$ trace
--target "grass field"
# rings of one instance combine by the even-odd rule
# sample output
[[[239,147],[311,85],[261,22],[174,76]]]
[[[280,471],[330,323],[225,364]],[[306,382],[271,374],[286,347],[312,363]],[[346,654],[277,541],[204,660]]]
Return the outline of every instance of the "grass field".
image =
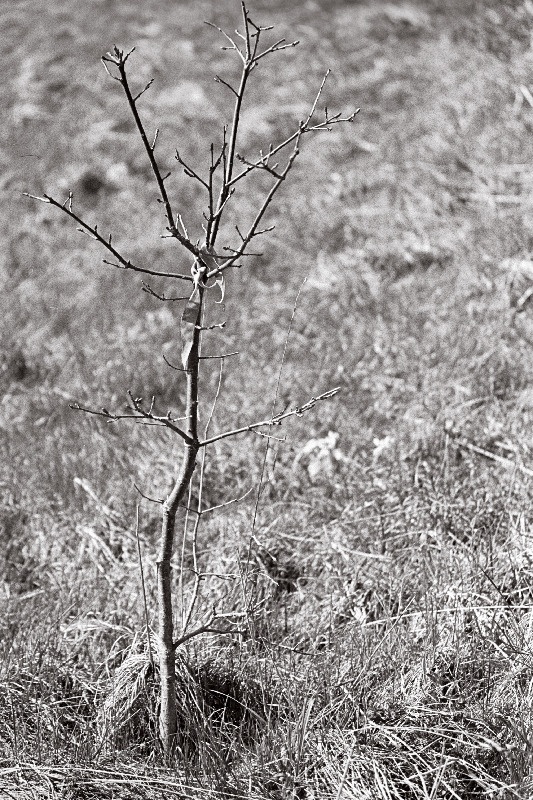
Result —
[[[19,2],[0,6],[4,87],[1,116],[3,221],[0,231],[0,483],[0,796],[96,800],[102,798],[303,798],[321,800],[423,800],[533,797],[533,358],[533,4],[527,0],[297,1],[259,0],[249,7],[253,18],[300,45],[261,63],[244,110],[240,148],[248,157],[290,131],[307,112],[326,69],[333,69],[322,101],[333,111],[361,110],[353,123],[306,140],[300,158],[268,216],[277,228],[261,242],[264,254],[230,277],[225,305],[226,328],[212,332],[212,352],[240,351],[226,366],[212,431],[246,424],[269,415],[286,343],[278,410],[340,385],[339,396],[283,426],[267,460],[266,479],[254,526],[254,507],[266,440],[247,435],[209,450],[204,491],[208,506],[252,493],[204,519],[198,538],[199,569],[206,575],[196,618],[199,625],[214,603],[228,612],[241,610],[243,585],[258,607],[243,636],[198,636],[179,650],[180,757],[174,769],[163,768],[156,740],[156,695],[145,624],[135,529],[136,485],[153,498],[166,494],[180,444],[161,429],[106,422],[71,410],[69,402],[123,410],[129,390],[179,412],[183,402],[182,374],[170,371],[163,358],[178,361],[180,304],[160,302],[145,292],[137,276],[102,265],[103,252],[59,211],[22,196],[47,192],[64,200],[72,189],[77,211],[120,244],[129,257],[165,269],[189,269],[189,258],[165,232],[155,184],[119,88],[103,71],[99,57],[114,45],[137,48],[131,59],[131,79],[140,87],[155,78],[139,105],[148,129],[161,128],[157,157],[174,172],[166,184],[196,238],[201,235],[201,196],[172,158],[176,148],[201,171],[229,113],[228,92],[212,77],[236,75],[237,65],[205,19],[232,31],[240,22],[237,0]],[[142,500],[139,530],[151,625],[155,625],[154,575],[159,522],[157,505]],[[235,197],[236,221],[251,219],[261,186]],[[217,365],[207,360],[203,376],[204,420],[217,385]],[[186,602],[194,582],[190,540],[183,546],[184,580],[177,599]],[[286,337],[296,298],[305,276],[290,335]]]

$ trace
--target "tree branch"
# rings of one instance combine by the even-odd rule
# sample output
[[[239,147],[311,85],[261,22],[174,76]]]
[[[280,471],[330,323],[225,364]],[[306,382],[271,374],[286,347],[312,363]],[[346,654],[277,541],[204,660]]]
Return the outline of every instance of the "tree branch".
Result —
[[[111,422],[116,422],[127,419],[132,419],[143,424],[154,424],[161,427],[165,427],[177,434],[189,445],[194,444],[194,439],[179,427],[172,418],[170,412],[165,416],[155,415],[153,412],[154,399],[153,397],[148,411],[142,408],[142,398],[134,398],[130,391],[128,392],[132,405],[128,407],[134,413],[126,414],[111,412],[105,408],[95,409],[82,406],[78,403],[74,403],[69,406],[72,410],[79,411],[89,414],[102,417]]]
[[[178,162],[183,168],[184,172],[187,176],[192,178],[196,180],[209,192],[209,184],[196,173],[183,159],[177,149],[175,153],[175,158]]]
[[[265,168],[265,164],[268,164],[268,160],[286,147],[299,137],[312,132],[329,131],[331,125],[348,122],[352,122],[361,109],[358,108],[347,117],[343,117],[339,114],[329,117],[326,108],[325,113],[325,119],[321,122],[314,125],[310,125],[310,121],[316,110],[317,105],[330,71],[328,70],[324,77],[319,90],[317,94],[305,121],[301,123],[299,129],[288,136],[286,139],[274,146],[270,145],[267,155],[260,154],[260,158],[254,162],[246,162],[242,157],[238,157],[240,161],[246,163],[246,168],[232,178],[229,185],[233,185],[244,178],[254,169]]]
[[[144,281],[142,281],[142,291],[152,296],[161,301],[168,302],[175,302],[179,301],[188,300],[189,296],[168,297],[163,293],[159,294],[153,290],[151,286]]]
[[[204,447],[215,442],[247,432],[255,432],[256,429],[261,427],[279,425],[286,419],[293,416],[300,416],[314,407],[316,403],[333,397],[340,391],[340,387],[337,387],[312,398],[303,405],[282,413],[273,416],[267,419],[219,434],[199,442],[199,447]]]
[[[237,630],[213,628],[210,624],[206,624],[190,631],[173,642],[173,647],[176,649],[191,639],[203,634],[206,633],[222,635],[241,635],[245,631]],[[240,613],[238,614],[234,614],[233,616],[241,616],[245,615]]]
[[[42,198],[25,192],[24,195],[32,199],[49,204],[61,210],[78,223],[80,227],[81,232],[88,234],[106,248],[117,260],[118,264],[113,263],[104,259],[102,263],[121,269],[129,270],[158,277],[179,279],[191,282],[193,277],[176,273],[163,272],[137,266],[123,256],[112,244],[112,235],[110,234],[107,238],[101,235],[98,231],[98,226],[91,226],[72,210],[72,200],[73,196],[70,191],[66,203],[61,203],[45,193]]]
[[[314,131],[330,130],[332,125],[344,122],[352,122],[359,109],[346,118],[338,114],[330,117],[325,108],[325,120],[314,125],[310,124],[330,72],[326,72],[306,118],[299,125],[298,130],[276,146],[270,145],[267,154],[262,153],[257,161],[249,162],[235,151],[236,134],[242,99],[241,94],[244,90],[249,73],[251,69],[250,65],[256,57],[255,49],[244,64],[239,91],[235,106],[228,158],[228,164],[216,211],[213,215],[212,235],[216,236],[223,209],[230,198],[235,183],[245,177],[253,170],[265,170],[274,177],[275,181],[268,192],[247,233],[243,234],[236,228],[242,241],[237,249],[230,248],[233,254],[223,265],[219,264],[208,272],[206,278],[208,279],[220,274],[225,270],[234,267],[239,259],[244,256],[247,248],[253,238],[272,230],[273,226],[260,230],[259,225],[279,188],[287,176],[299,154],[300,138],[307,133]],[[271,166],[269,162],[273,156],[293,142],[293,148],[285,166],[280,172],[277,164]],[[245,169],[232,178],[232,168],[236,159],[245,164]],[[258,35],[254,46],[257,47]]]
[[[159,166],[154,154],[155,140],[152,146],[149,141],[143,124],[138,111],[136,103],[142,92],[134,97],[130,88],[126,71],[127,58],[133,52],[134,48],[125,55],[123,51],[115,46],[112,54],[109,53],[101,59],[108,74],[107,62],[117,66],[119,73],[119,77],[112,76],[121,83],[150,163],[155,178],[158,186],[161,199],[165,208],[169,232],[187,249],[196,256],[198,256],[198,249],[190,240],[180,233],[176,225],[175,218],[170,201]]]

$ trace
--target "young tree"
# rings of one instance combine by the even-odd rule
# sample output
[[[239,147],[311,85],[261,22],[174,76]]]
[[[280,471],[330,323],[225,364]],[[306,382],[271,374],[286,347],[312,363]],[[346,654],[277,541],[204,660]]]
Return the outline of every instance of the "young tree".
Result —
[[[261,60],[298,44],[280,39],[267,46],[263,45],[265,33],[273,29],[255,24],[242,2],[242,27],[233,37],[217,27],[227,42],[223,49],[234,52],[241,63],[240,81],[235,86],[221,77],[215,77],[233,96],[233,112],[230,124],[222,128],[220,147],[210,146],[206,173],[202,175],[187,163],[177,150],[175,157],[186,175],[201,185],[206,197],[206,210],[203,216],[204,240],[192,241],[181,214],[175,211],[165,183],[169,175],[163,175],[155,154],[158,132],[149,137],[139,112],[139,101],[152,82],[139,91],[133,90],[127,71],[128,60],[134,49],[126,52],[116,47],[102,59],[106,71],[122,88],[152,170],[166,218],[166,233],[191,255],[192,263],[190,274],[160,270],[132,263],[113,242],[112,235],[104,235],[96,225],[91,226],[74,210],[72,192],[64,203],[48,195],[36,198],[61,210],[77,223],[80,230],[97,240],[114,258],[103,263],[142,275],[163,278],[186,287],[185,304],[181,316],[181,366],[168,365],[183,372],[186,380],[185,408],[179,418],[170,412],[156,413],[154,397],[149,403],[129,393],[129,405],[126,414],[74,404],[73,408],[114,421],[126,419],[165,427],[182,441],[182,455],[180,467],[170,492],[162,504],[162,520],[157,569],[158,639],[160,682],[160,737],[166,761],[171,761],[175,750],[177,733],[176,680],[176,649],[190,638],[208,632],[228,632],[220,626],[222,620],[235,619],[237,615],[213,613],[207,622],[195,628],[191,624],[199,589],[199,576],[177,637],[173,613],[173,583],[171,561],[174,551],[177,510],[185,504],[195,469],[200,458],[203,467],[206,450],[215,442],[251,431],[261,432],[268,437],[270,429],[292,416],[303,414],[320,401],[333,397],[338,390],[334,388],[312,397],[299,406],[212,436],[207,434],[213,408],[202,435],[200,431],[199,390],[203,334],[213,327],[205,317],[206,294],[213,291],[224,293],[224,280],[228,270],[239,267],[254,240],[272,230],[273,226],[261,227],[266,213],[298,157],[303,136],[318,131],[328,131],[336,124],[352,121],[357,111],[346,117],[329,114],[327,109],[318,117],[318,105],[328,73],[324,78],[307,115],[286,138],[261,150],[255,159],[248,160],[238,152],[239,128],[244,100],[252,73]],[[259,171],[269,176],[270,184],[249,225],[234,223],[235,241],[218,244],[221,226],[231,213],[232,201],[237,185]],[[168,299],[145,284],[145,289],[160,300]],[[202,512],[198,508],[195,523],[195,534]]]

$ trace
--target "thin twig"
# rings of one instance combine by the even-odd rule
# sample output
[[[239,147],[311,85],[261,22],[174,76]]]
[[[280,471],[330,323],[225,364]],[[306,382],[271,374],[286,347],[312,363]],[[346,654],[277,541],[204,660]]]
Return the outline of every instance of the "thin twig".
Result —
[[[252,542],[257,542],[255,532],[264,477],[270,445],[271,433],[272,425],[268,427],[267,439],[261,469],[254,507],[252,522],[247,552],[246,565],[246,573],[247,575],[251,559],[252,547]],[[271,410],[271,418],[274,418],[276,405],[278,400],[282,373],[285,361],[288,344],[300,296],[307,279],[307,275],[300,286],[295,299],[284,343]],[[243,593],[245,596],[245,583],[242,587]]]
[[[151,643],[151,637],[149,624],[147,600],[145,582],[139,532],[139,503],[136,506],[136,526],[135,531],[140,572],[145,618],[148,648],[150,664],[152,669],[152,675],[155,671]]]
[[[149,496],[142,492],[142,491],[137,485],[134,481],[133,486],[140,496],[144,499],[150,502],[161,505],[165,502],[162,498],[154,498]]]
[[[299,44],[299,40],[295,40],[289,43],[284,43],[285,41],[283,38],[273,45],[262,52],[255,57],[255,62],[256,64],[259,60],[272,53],[279,52],[286,49],[294,48]]]
[[[224,359],[230,357],[239,355],[241,353],[238,351],[235,351],[231,352],[225,353],[218,355],[213,355],[199,356],[200,360],[201,360]]]
[[[230,83],[223,79],[218,75],[216,75],[214,81],[220,83],[225,86],[237,97],[238,97],[238,93]]]
[[[154,291],[152,287],[144,281],[141,281],[142,285],[142,291],[152,296],[161,301],[166,302],[175,302],[179,301],[188,300],[190,296],[167,297],[164,293],[160,294]]]
[[[281,378],[285,362],[288,344],[292,329],[297,309],[300,296],[307,281],[307,275],[299,288],[294,302],[291,316],[286,334],[279,368],[271,411],[271,418],[275,417],[275,409],[278,400],[281,382]],[[270,447],[270,440],[271,426],[269,426],[268,432],[268,436],[265,448],[257,494],[252,523],[252,533],[254,533],[255,529],[262,488],[263,479]]]
[[[209,191],[209,184],[196,173],[183,159],[177,149],[175,153],[175,158],[178,162],[183,168],[186,175],[196,180],[205,188]]]
[[[176,371],[185,373],[189,371],[183,367],[179,367],[171,363],[167,358],[164,353],[162,355],[163,359],[167,365],[168,366],[172,369]]]
[[[225,47],[220,48],[226,50],[235,50],[239,55],[244,62],[245,58],[244,55],[234,40],[221,28],[213,23],[209,21],[205,21],[205,24],[213,28],[218,31],[229,41],[232,46],[231,48]]]
[[[253,486],[244,493],[244,494],[237,498],[232,499],[208,508],[204,509],[200,512],[202,516],[227,507],[234,504],[241,502],[248,497],[253,490]]]
[[[184,636],[190,624],[198,599],[200,588],[201,579],[198,571],[197,554],[197,543],[199,526],[202,513],[203,490],[205,471],[205,461],[206,451],[204,447],[201,456],[198,498],[198,510],[193,529],[192,538],[192,545],[193,567],[195,571],[195,580],[191,596],[182,626],[182,637]],[[213,401],[204,430],[204,438],[206,438],[212,421],[220,394],[222,383],[224,361],[220,360],[219,373],[215,395]]]

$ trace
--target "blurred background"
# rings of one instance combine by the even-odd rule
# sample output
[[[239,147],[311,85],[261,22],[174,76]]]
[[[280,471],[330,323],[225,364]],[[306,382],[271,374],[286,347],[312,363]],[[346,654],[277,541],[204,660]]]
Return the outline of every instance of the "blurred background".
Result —
[[[268,217],[277,230],[262,243],[263,256],[233,278],[228,296],[226,331],[212,336],[216,348],[244,350],[228,378],[220,413],[233,418],[238,408],[254,411],[271,388],[297,287],[308,276],[296,329],[289,344],[290,380],[284,381],[285,403],[341,382],[345,389],[341,401],[319,412],[324,418],[308,423],[316,434],[347,426],[344,448],[350,456],[369,434],[381,435],[379,415],[390,425],[393,401],[389,386],[382,398],[377,387],[392,358],[402,376],[390,379],[422,402],[420,380],[434,413],[448,398],[446,361],[454,364],[454,381],[468,393],[475,377],[456,368],[467,327],[482,338],[479,355],[521,378],[515,355],[507,363],[500,329],[489,347],[484,321],[462,313],[480,292],[504,300],[490,288],[510,271],[503,259],[527,260],[531,246],[530,173],[532,97],[529,92],[531,7],[528,3],[452,2],[441,3],[299,2],[254,4],[253,13],[262,24],[276,24],[275,36],[301,40],[299,46],[261,63],[244,107],[239,148],[248,157],[291,131],[308,110],[326,68],[333,69],[322,100],[333,111],[362,109],[354,123],[305,140],[301,158]],[[164,223],[150,170],[120,88],[103,71],[99,57],[114,44],[136,50],[130,61],[131,81],[140,88],[153,76],[155,82],[139,104],[148,131],[160,127],[158,159],[174,172],[167,185],[193,236],[199,236],[203,198],[172,158],[176,148],[199,170],[205,169],[210,142],[220,142],[222,124],[230,122],[230,92],[212,79],[217,73],[232,79],[240,66],[205,19],[232,30],[240,23],[238,3],[106,2],[36,4],[19,2],[1,9],[6,45],[3,50],[2,179],[4,222],[2,229],[2,431],[9,450],[7,483],[17,469],[27,470],[15,491],[72,501],[72,470],[84,466],[102,489],[125,472],[115,461],[120,453],[134,471],[146,438],[137,432],[104,426],[65,410],[70,397],[116,408],[128,388],[179,406],[181,383],[161,359],[177,354],[179,310],[142,292],[140,278],[102,265],[103,252],[58,211],[21,196],[24,191],[65,199],[71,189],[78,214],[112,235],[126,256],[163,269],[189,269],[187,255],[172,241],[161,239]],[[247,186],[235,199],[232,223],[251,219],[260,188]],[[458,313],[460,326],[446,324]]]

